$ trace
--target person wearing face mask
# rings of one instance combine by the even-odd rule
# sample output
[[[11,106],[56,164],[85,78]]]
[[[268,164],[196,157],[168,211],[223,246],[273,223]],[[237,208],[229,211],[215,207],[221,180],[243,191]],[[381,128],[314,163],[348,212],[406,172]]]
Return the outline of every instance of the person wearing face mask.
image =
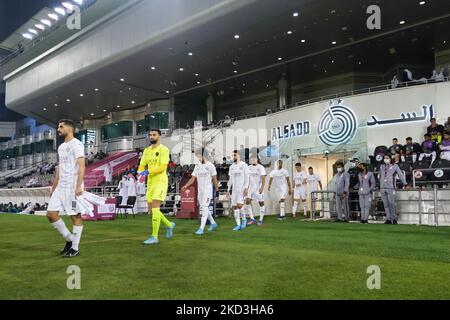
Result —
[[[337,222],[348,222],[349,216],[349,212],[348,197],[349,193],[350,177],[348,173],[344,170],[344,166],[343,162],[338,162],[336,166],[337,166],[337,172],[334,177],[335,181],[335,191],[336,209],[338,217]]]
[[[380,191],[386,214],[386,219],[385,224],[397,224],[397,216],[395,198],[396,181],[397,177],[398,177],[406,188],[407,184],[405,177],[397,164],[393,164],[391,159],[387,154],[384,158],[384,163],[380,167],[379,179],[380,183]]]
[[[277,167],[272,170],[269,175],[270,176],[268,190],[270,193],[272,184],[274,182],[276,194],[279,200],[280,206],[280,211],[279,220],[284,222],[285,218],[285,201],[287,193],[291,196],[292,192],[289,174],[287,170],[283,168],[283,160],[278,160],[276,164]]]
[[[119,195],[120,197],[121,195],[122,199],[121,205],[126,205],[128,198],[128,179],[126,175],[123,175],[122,179],[119,183],[118,185]]]
[[[252,200],[257,201],[260,207],[260,215],[258,225],[262,225],[265,213],[264,196],[264,189],[266,178],[266,172],[263,166],[258,163],[258,159],[256,155],[252,155],[250,158],[249,175],[249,190],[245,200],[246,202],[245,206],[247,214],[250,216],[250,220],[249,225],[253,224],[255,221],[252,210]]]
[[[360,164],[358,167],[358,183],[355,187],[355,189],[358,189],[359,201],[361,211],[361,215],[360,222],[364,224],[364,223],[368,223],[368,219],[370,210],[372,197],[372,193],[376,187],[376,183],[375,178],[373,173],[368,171],[368,168],[366,164]]]

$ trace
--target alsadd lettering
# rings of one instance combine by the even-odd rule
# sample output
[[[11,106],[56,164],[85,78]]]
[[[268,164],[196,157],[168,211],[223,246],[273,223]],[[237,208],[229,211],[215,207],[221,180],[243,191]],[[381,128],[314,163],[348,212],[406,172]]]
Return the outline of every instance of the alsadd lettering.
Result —
[[[277,140],[286,139],[294,137],[309,135],[310,133],[310,121],[306,121],[302,122],[299,122],[291,124],[288,124],[281,127],[276,127],[272,129],[272,141]]]

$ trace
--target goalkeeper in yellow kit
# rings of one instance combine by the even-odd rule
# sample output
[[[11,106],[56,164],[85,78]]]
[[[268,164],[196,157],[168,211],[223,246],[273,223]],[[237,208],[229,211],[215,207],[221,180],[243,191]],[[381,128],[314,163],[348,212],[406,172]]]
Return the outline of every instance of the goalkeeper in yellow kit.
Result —
[[[169,161],[169,149],[160,143],[161,133],[160,129],[152,129],[149,134],[150,138],[151,146],[145,149],[142,156],[138,171],[139,179],[142,180],[147,176],[147,192],[146,196],[148,204],[149,212],[151,209],[152,219],[152,236],[143,243],[147,245],[150,245],[159,243],[158,237],[159,229],[161,221],[167,226],[167,239],[171,238],[175,227],[175,223],[171,223],[162,213],[160,210],[161,203],[165,201],[168,188],[168,179],[166,171]]]

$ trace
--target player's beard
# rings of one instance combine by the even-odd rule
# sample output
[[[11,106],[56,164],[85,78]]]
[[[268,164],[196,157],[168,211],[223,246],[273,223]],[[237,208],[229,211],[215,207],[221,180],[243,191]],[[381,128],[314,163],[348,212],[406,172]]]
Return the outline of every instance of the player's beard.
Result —
[[[158,141],[154,140],[151,139],[150,142],[150,144],[154,145],[158,143]]]

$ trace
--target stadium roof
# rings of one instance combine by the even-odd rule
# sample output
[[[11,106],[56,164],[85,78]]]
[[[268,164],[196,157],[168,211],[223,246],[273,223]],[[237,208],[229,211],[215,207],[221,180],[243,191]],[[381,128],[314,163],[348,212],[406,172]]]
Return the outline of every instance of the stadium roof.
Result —
[[[282,74],[286,74],[294,85],[350,72],[383,73],[400,64],[429,66],[431,75],[435,51],[448,49],[450,24],[450,2],[446,0],[425,1],[411,0],[380,0],[376,2],[382,9],[382,30],[369,30],[366,26],[367,6],[373,4],[370,0],[284,1],[261,0],[216,19],[211,19],[207,24],[187,30],[181,30],[174,36],[133,54],[44,94],[27,105],[29,115],[44,114],[48,122],[55,121],[63,114],[74,119],[101,117],[112,111],[143,105],[149,101],[174,96],[196,102],[203,101],[209,93],[224,92],[218,99],[229,100],[264,92],[269,88],[273,89]]]

